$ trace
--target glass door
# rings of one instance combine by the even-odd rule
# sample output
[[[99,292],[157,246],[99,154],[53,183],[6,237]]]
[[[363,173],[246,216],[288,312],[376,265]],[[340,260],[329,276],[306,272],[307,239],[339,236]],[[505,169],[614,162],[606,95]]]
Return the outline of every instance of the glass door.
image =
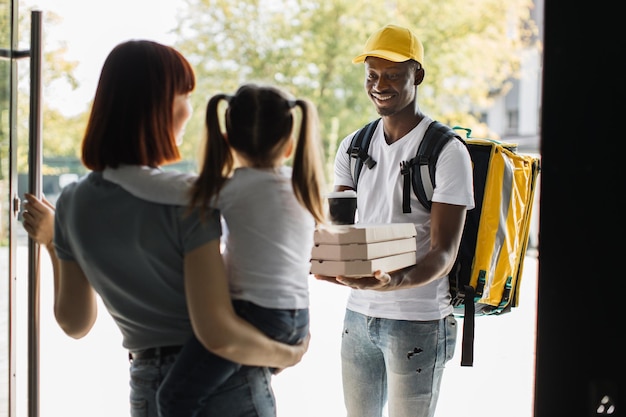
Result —
[[[15,254],[13,250],[15,241],[12,237],[13,210],[11,209],[16,182],[11,168],[15,147],[16,140],[13,117],[17,108],[14,99],[17,79],[16,72],[17,66],[12,54],[16,46],[16,38],[14,34],[16,13],[14,13],[13,4],[17,0],[0,0],[0,417],[15,416],[14,370],[15,364],[15,347],[13,338],[14,298],[14,276]]]
[[[41,13],[36,11],[31,13],[29,46],[25,49],[18,49],[18,0],[0,0],[0,417],[39,416],[38,346],[39,280],[37,267],[39,251],[35,244],[27,238],[19,222],[20,200],[18,192],[17,155],[18,125],[28,132],[19,132],[28,136],[28,153],[29,167],[28,190],[38,195],[40,191],[40,136],[41,113],[40,109],[41,37]],[[20,59],[31,72],[27,75],[30,86],[28,95],[23,97],[29,104],[28,112],[18,112],[18,63]],[[27,279],[18,280],[17,267],[19,261],[29,259]],[[28,123],[17,123],[27,117]],[[28,407],[17,407],[17,403]]]

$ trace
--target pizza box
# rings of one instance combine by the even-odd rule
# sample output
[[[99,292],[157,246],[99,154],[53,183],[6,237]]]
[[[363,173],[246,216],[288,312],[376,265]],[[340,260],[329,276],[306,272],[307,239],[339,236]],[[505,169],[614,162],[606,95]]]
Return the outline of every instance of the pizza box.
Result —
[[[353,243],[337,245],[329,244],[315,244],[312,250],[312,259],[321,260],[335,260],[339,261],[354,260],[368,260],[417,250],[416,249],[416,242],[414,237],[370,243]]]
[[[337,276],[339,275],[352,277],[367,276],[372,276],[374,271],[379,270],[386,272],[390,272],[416,264],[416,251],[368,260],[337,261],[321,260],[311,259],[311,274],[331,276]]]
[[[365,224],[343,225],[330,225],[325,227],[321,227],[315,230],[314,239],[315,244],[332,244],[367,243],[409,238],[416,236],[416,230],[413,223],[390,223],[388,224]]]

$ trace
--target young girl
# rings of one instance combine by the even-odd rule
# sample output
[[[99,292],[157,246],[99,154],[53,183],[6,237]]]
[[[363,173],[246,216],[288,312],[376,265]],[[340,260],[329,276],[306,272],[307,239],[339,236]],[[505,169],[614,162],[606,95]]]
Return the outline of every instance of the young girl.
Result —
[[[309,322],[308,303],[308,282],[315,224],[323,221],[322,172],[319,142],[315,138],[317,117],[314,106],[306,100],[294,100],[275,87],[248,84],[240,87],[234,96],[219,94],[211,98],[207,106],[206,121],[208,137],[203,167],[198,177],[153,169],[124,166],[105,171],[105,177],[145,200],[173,204],[189,203],[190,207],[219,208],[229,233],[226,239],[224,255],[233,303],[238,314],[273,338],[286,343],[296,343],[307,335]],[[183,348],[170,372],[161,386],[158,394],[161,417],[178,416],[195,416],[211,393],[241,366],[208,352],[194,337]],[[301,109],[300,133],[294,149],[293,131],[295,106]],[[218,109],[221,102],[229,103],[224,116],[226,135],[220,127]],[[294,153],[293,169],[286,167],[283,162]]]

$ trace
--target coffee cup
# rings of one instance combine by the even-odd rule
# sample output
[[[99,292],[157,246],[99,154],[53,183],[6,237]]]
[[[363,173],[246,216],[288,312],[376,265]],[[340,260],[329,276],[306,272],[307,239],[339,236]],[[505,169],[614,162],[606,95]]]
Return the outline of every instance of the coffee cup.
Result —
[[[341,225],[349,225],[355,223],[355,216],[357,205],[357,198],[355,190],[345,190],[343,191],[339,191],[328,193],[327,196],[330,220],[332,224]]]

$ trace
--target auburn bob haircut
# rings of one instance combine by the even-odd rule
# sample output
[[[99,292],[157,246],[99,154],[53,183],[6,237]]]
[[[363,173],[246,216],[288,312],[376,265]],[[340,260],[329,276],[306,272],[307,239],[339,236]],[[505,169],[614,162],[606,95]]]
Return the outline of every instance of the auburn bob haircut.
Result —
[[[103,66],[82,144],[82,162],[91,171],[101,171],[108,166],[116,169],[120,164],[141,165],[153,167],[181,160],[173,128],[173,103],[176,95],[190,93],[195,87],[195,75],[190,63],[175,49],[152,41],[142,40],[132,40],[117,45],[107,57]]]

